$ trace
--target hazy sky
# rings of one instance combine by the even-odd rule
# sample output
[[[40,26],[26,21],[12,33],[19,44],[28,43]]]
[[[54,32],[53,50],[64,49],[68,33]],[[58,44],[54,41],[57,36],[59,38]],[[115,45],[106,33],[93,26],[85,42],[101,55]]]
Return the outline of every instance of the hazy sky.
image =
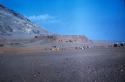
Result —
[[[99,40],[115,40],[119,41],[124,40],[125,42],[125,0],[0,0],[0,3],[22,14],[26,16],[34,22],[47,29],[48,31],[53,32],[60,34],[80,34],[88,36],[90,39]]]

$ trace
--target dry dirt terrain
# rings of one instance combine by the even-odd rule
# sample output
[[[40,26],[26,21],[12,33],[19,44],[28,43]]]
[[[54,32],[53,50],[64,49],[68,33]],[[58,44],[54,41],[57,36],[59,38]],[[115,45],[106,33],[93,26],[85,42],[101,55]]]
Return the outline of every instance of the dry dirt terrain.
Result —
[[[0,51],[0,82],[125,82],[125,48],[90,48],[83,50],[69,50],[49,51],[43,51],[40,49],[15,49],[6,49],[1,48]]]

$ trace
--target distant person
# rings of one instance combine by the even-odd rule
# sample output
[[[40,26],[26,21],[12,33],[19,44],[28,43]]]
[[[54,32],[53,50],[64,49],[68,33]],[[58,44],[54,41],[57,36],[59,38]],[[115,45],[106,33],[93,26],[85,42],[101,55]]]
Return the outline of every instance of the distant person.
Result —
[[[118,45],[116,44],[114,44],[113,47],[118,47]]]

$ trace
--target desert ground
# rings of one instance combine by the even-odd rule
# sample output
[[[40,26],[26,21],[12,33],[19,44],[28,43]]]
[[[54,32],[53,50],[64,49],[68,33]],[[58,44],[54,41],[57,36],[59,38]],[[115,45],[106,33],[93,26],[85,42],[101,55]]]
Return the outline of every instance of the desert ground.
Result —
[[[75,49],[70,49],[54,51],[47,51],[41,49],[33,48],[28,49],[28,48],[23,49],[19,48],[8,48],[10,49],[4,48],[0,48],[0,82],[125,82],[125,48],[88,48],[83,50]]]

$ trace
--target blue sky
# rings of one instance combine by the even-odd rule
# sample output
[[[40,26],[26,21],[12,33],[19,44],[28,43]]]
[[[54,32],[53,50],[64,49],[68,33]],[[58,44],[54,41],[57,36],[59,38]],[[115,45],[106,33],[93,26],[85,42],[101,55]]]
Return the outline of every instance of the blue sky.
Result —
[[[54,32],[60,34],[68,34],[73,35],[78,34],[76,35],[82,34],[80,35],[85,35],[91,39],[96,40],[105,40],[122,41],[124,40],[125,42],[125,0],[0,0],[0,3],[24,15],[30,19],[35,23],[46,29],[51,32]]]

